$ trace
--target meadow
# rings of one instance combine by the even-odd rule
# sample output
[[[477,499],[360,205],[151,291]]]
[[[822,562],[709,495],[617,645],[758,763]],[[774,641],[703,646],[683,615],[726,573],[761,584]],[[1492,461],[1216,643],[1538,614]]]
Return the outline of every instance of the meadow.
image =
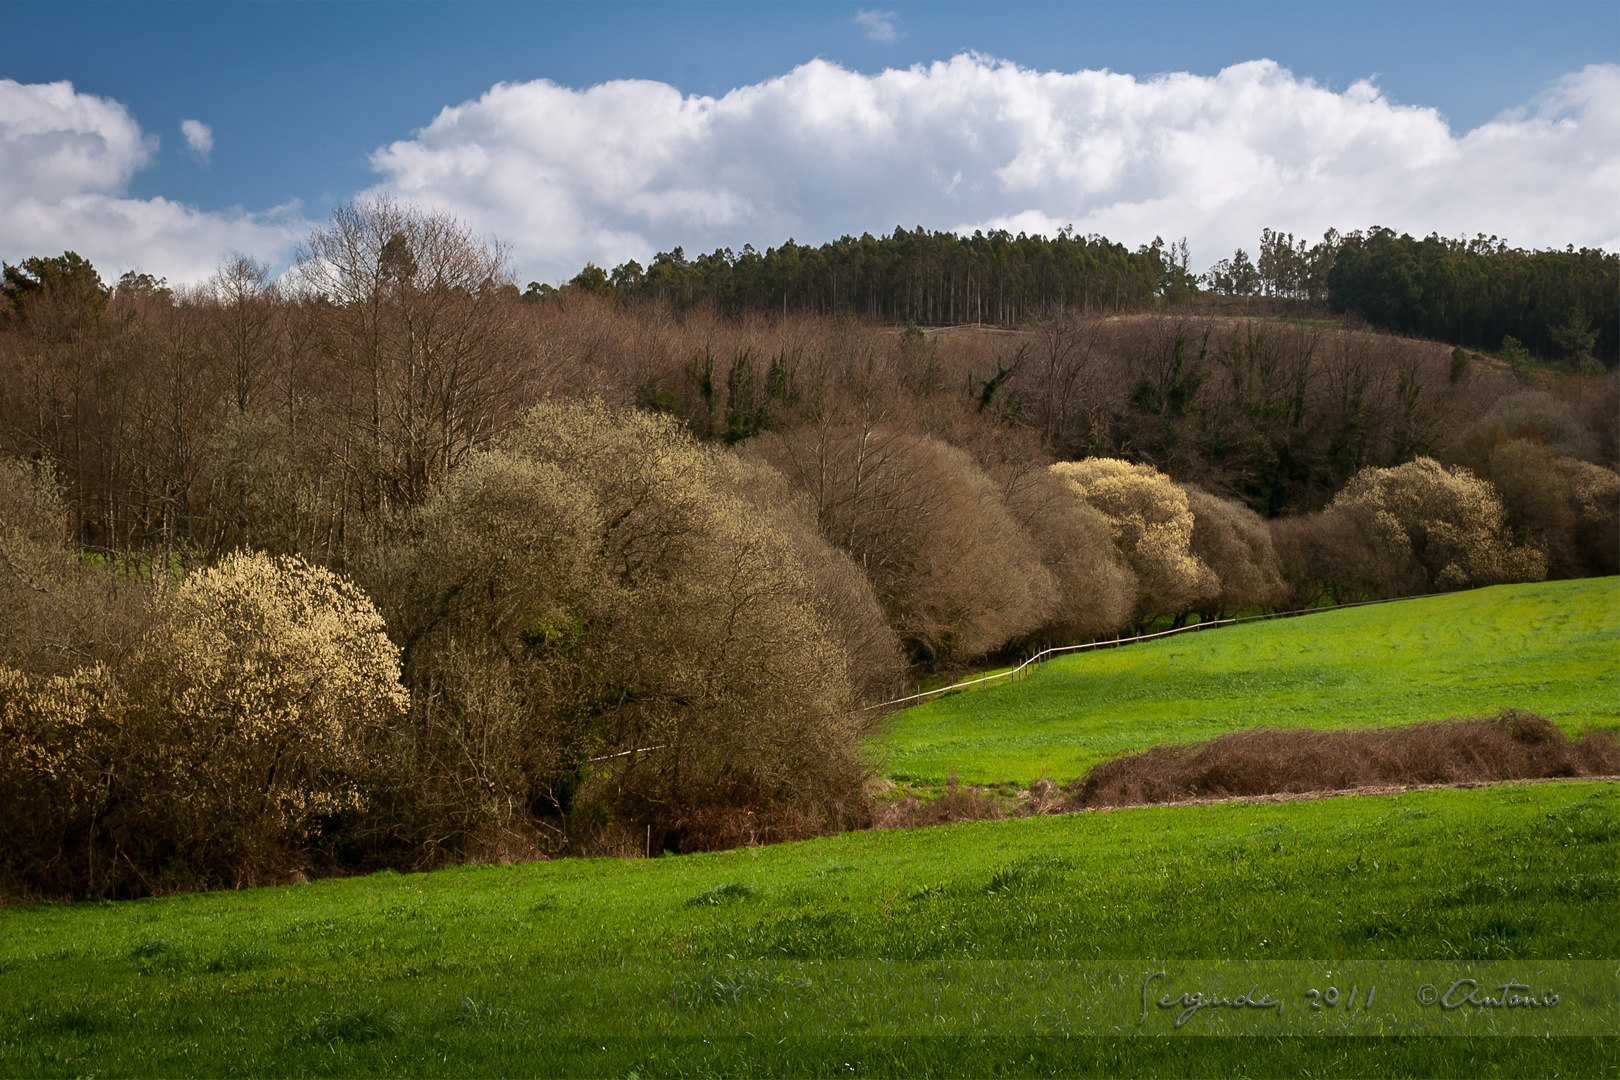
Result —
[[[1504,586],[1226,627],[1055,659],[1014,684],[951,695],[895,715],[882,746],[885,775],[922,785],[940,785],[953,770],[964,784],[1027,784],[1040,776],[1068,784],[1100,761],[1157,745],[1202,741],[1224,733],[1259,727],[1380,727],[1436,719],[1493,714],[1504,707],[1545,715],[1573,737],[1586,728],[1620,728],[1620,580],[1612,577]]]
[[[327,880],[282,888],[82,905],[43,904],[0,911],[0,1074],[33,1076],[674,1075],[1611,1075],[1619,1068],[1615,960],[1620,950],[1620,790],[1611,784],[1574,781],[1281,803],[1145,808],[842,836],[714,854],[634,860],[575,860]],[[1556,1008],[1425,1010],[1416,994],[1470,975],[1489,987],[1511,980],[1562,996]],[[1284,1009],[1206,1008],[1175,1027],[1190,993],[1241,997],[1254,985]],[[1334,991],[1359,1003],[1313,1010]]]
[[[1620,785],[1573,779],[1294,801],[1145,807],[831,836],[797,843],[658,859],[577,859],[323,880],[277,888],[0,909],[0,1076],[835,1076],[886,1075],[1309,1076],[1620,1076]],[[1362,727],[1516,706],[1535,709],[1569,729],[1615,725],[1617,622],[1615,580],[1502,588],[1216,630],[1059,661],[1015,685],[953,696],[899,717],[891,760],[935,754],[967,779],[1069,775],[1119,750],[1269,723]],[[1424,1003],[1471,977],[1487,996],[1506,983],[1546,1004],[1509,1009]],[[960,734],[938,750],[946,717]]]

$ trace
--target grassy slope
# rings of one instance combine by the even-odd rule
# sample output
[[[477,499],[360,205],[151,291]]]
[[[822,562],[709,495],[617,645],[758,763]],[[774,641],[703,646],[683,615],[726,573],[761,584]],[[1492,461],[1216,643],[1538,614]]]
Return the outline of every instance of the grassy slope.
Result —
[[[1620,721],[1620,578],[1500,587],[1226,628],[1052,661],[1015,685],[953,696],[897,714],[885,740],[887,773],[898,778],[938,784],[953,767],[965,783],[1027,782],[1043,775],[1067,783],[1103,759],[1158,744],[1204,740],[1222,733],[1261,726],[1368,727],[1493,712],[1503,706],[1537,711],[1576,735],[1587,725],[1614,728]]]
[[[1571,782],[1281,804],[1151,808],[840,837],[745,851],[647,861],[584,860],[318,882],[307,886],[107,904],[0,910],[0,1075],[616,1075],[961,1073],[1207,1075],[1610,1075],[1620,1064],[1614,1039],[1376,1038],[1381,1022],[1410,1007],[1411,985],[1510,960],[1519,979],[1565,961],[1604,972],[1606,997],[1550,1016],[1604,1028],[1613,1022],[1613,961],[1620,948],[1620,789],[1603,783]],[[1138,980],[1162,967],[1180,990],[1232,964],[1260,965],[1292,1011],[1227,1030],[1341,1034],[1337,1039],[1140,1039]],[[1343,982],[1383,983],[1376,1013],[1309,1013],[1300,994],[1332,968]],[[1227,1017],[1206,1012],[1184,1034],[1220,1032]],[[1479,1020],[1456,1015],[1451,1028],[1480,1033]]]
[[[0,1075],[718,1074],[1339,1075],[1620,1075],[1620,1039],[1481,1037],[1433,1039],[1381,1037],[1378,1015],[1293,1012],[1271,1028],[1206,1012],[1183,1034],[1272,1031],[1275,1039],[1138,1039],[1136,979],[1162,967],[1180,990],[1248,972],[1294,994],[1327,976],[1382,984],[1380,1002],[1397,1009],[1415,982],[1511,962],[1516,979],[1598,970],[1604,1002],[1550,1013],[1569,1031],[1614,1028],[1614,962],[1620,951],[1620,796],[1613,784],[1575,782],[1285,804],[1153,808],[842,837],[771,848],[656,861],[587,860],[321,882],[309,886],[123,903],[0,910]],[[1616,718],[1615,581],[1495,590],[1204,634],[1072,661],[1012,689],[962,696],[940,704],[992,716],[995,701],[1022,700],[1028,745],[991,738],[984,748],[1016,763],[1050,750],[1079,693],[1092,703],[1094,739],[1124,707],[1181,740],[1260,722],[1381,723],[1514,705],[1535,708],[1571,727]],[[1279,674],[1266,709],[1251,704],[1269,667]],[[1174,672],[1174,685],[1154,688],[1153,672]]]

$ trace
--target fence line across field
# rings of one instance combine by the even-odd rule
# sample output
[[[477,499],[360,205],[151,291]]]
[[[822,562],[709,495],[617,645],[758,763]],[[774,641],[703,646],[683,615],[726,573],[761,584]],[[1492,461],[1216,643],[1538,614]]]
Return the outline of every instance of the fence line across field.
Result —
[[[1342,610],[1348,608],[1391,603],[1425,598],[1421,596],[1408,596],[1249,616],[1213,620],[1127,638],[1089,642],[1077,645],[1053,647],[1044,650],[1012,669],[979,678],[951,684],[947,686],[860,708],[858,713],[902,705],[999,679],[1016,679],[1028,668],[1060,654],[1115,647],[1190,632],[1255,621],[1293,617]]]
[[[1425,598],[1421,596],[1408,596],[1257,615],[1214,620],[1128,638],[1096,641],[1076,645],[1052,647],[1044,650],[1010,670],[863,707],[855,711],[863,712],[903,705],[1000,679],[1016,679],[1027,669],[1060,654],[1116,647],[1175,635],[1254,621],[1293,617],[1342,610],[1348,608],[1400,602]],[[668,748],[662,745],[627,750],[588,759],[592,763]]]

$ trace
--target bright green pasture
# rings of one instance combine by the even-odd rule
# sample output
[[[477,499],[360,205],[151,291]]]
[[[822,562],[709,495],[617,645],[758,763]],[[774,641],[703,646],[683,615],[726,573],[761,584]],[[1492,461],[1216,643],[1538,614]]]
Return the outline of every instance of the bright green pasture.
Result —
[[[1588,726],[1613,728],[1620,724],[1620,579],[1608,578],[1499,587],[1188,633],[1153,642],[1078,654],[1044,664],[1018,683],[952,696],[896,714],[881,745],[887,750],[885,772],[898,779],[939,784],[953,767],[963,782],[987,784],[1047,777],[1066,783],[1107,758],[1160,744],[1202,741],[1223,733],[1257,727],[1371,727],[1483,714],[1507,707],[1536,711],[1575,735]]]
[[[1620,956],[1620,791],[1613,784],[1570,782],[1276,804],[1146,808],[836,837],[766,848],[656,860],[579,860],[325,881],[294,887],[116,903],[45,905],[0,911],[0,1076],[660,1075],[1617,1075],[1616,958]],[[1419,988],[1472,974],[1561,993],[1561,1004],[1543,1012],[1422,1011]],[[1252,983],[1286,1010],[1206,1010],[1179,1030],[1157,994],[1246,993]],[[1308,1009],[1307,989],[1360,993],[1361,1008]],[[1158,970],[1145,1020],[1142,981]],[[1503,1035],[1510,1020],[1542,1037]]]

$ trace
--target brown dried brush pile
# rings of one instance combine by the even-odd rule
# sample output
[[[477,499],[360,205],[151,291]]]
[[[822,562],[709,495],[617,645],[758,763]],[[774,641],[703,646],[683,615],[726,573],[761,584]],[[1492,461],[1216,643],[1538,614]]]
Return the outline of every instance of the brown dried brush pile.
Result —
[[[1505,709],[1495,718],[1452,719],[1377,730],[1258,729],[1222,736],[1203,744],[1163,746],[1101,764],[1070,790],[1076,808],[1161,803],[1203,798],[1331,791],[1394,785],[1444,784],[1620,774],[1620,748],[1607,732],[1587,732],[1573,742],[1552,722],[1529,712]]]
[[[823,820],[790,805],[722,805],[696,806],[661,832],[655,827],[652,832],[655,851],[666,850],[681,854],[705,851],[717,851],[802,840],[845,830],[849,827],[864,827],[868,822],[864,815],[853,822]]]
[[[874,813],[873,828],[900,829],[983,820],[1000,820],[1004,815],[1003,807],[993,796],[972,786],[958,786],[953,779],[945,793],[938,798],[927,802],[915,797],[909,797],[894,803],[878,807]]]

